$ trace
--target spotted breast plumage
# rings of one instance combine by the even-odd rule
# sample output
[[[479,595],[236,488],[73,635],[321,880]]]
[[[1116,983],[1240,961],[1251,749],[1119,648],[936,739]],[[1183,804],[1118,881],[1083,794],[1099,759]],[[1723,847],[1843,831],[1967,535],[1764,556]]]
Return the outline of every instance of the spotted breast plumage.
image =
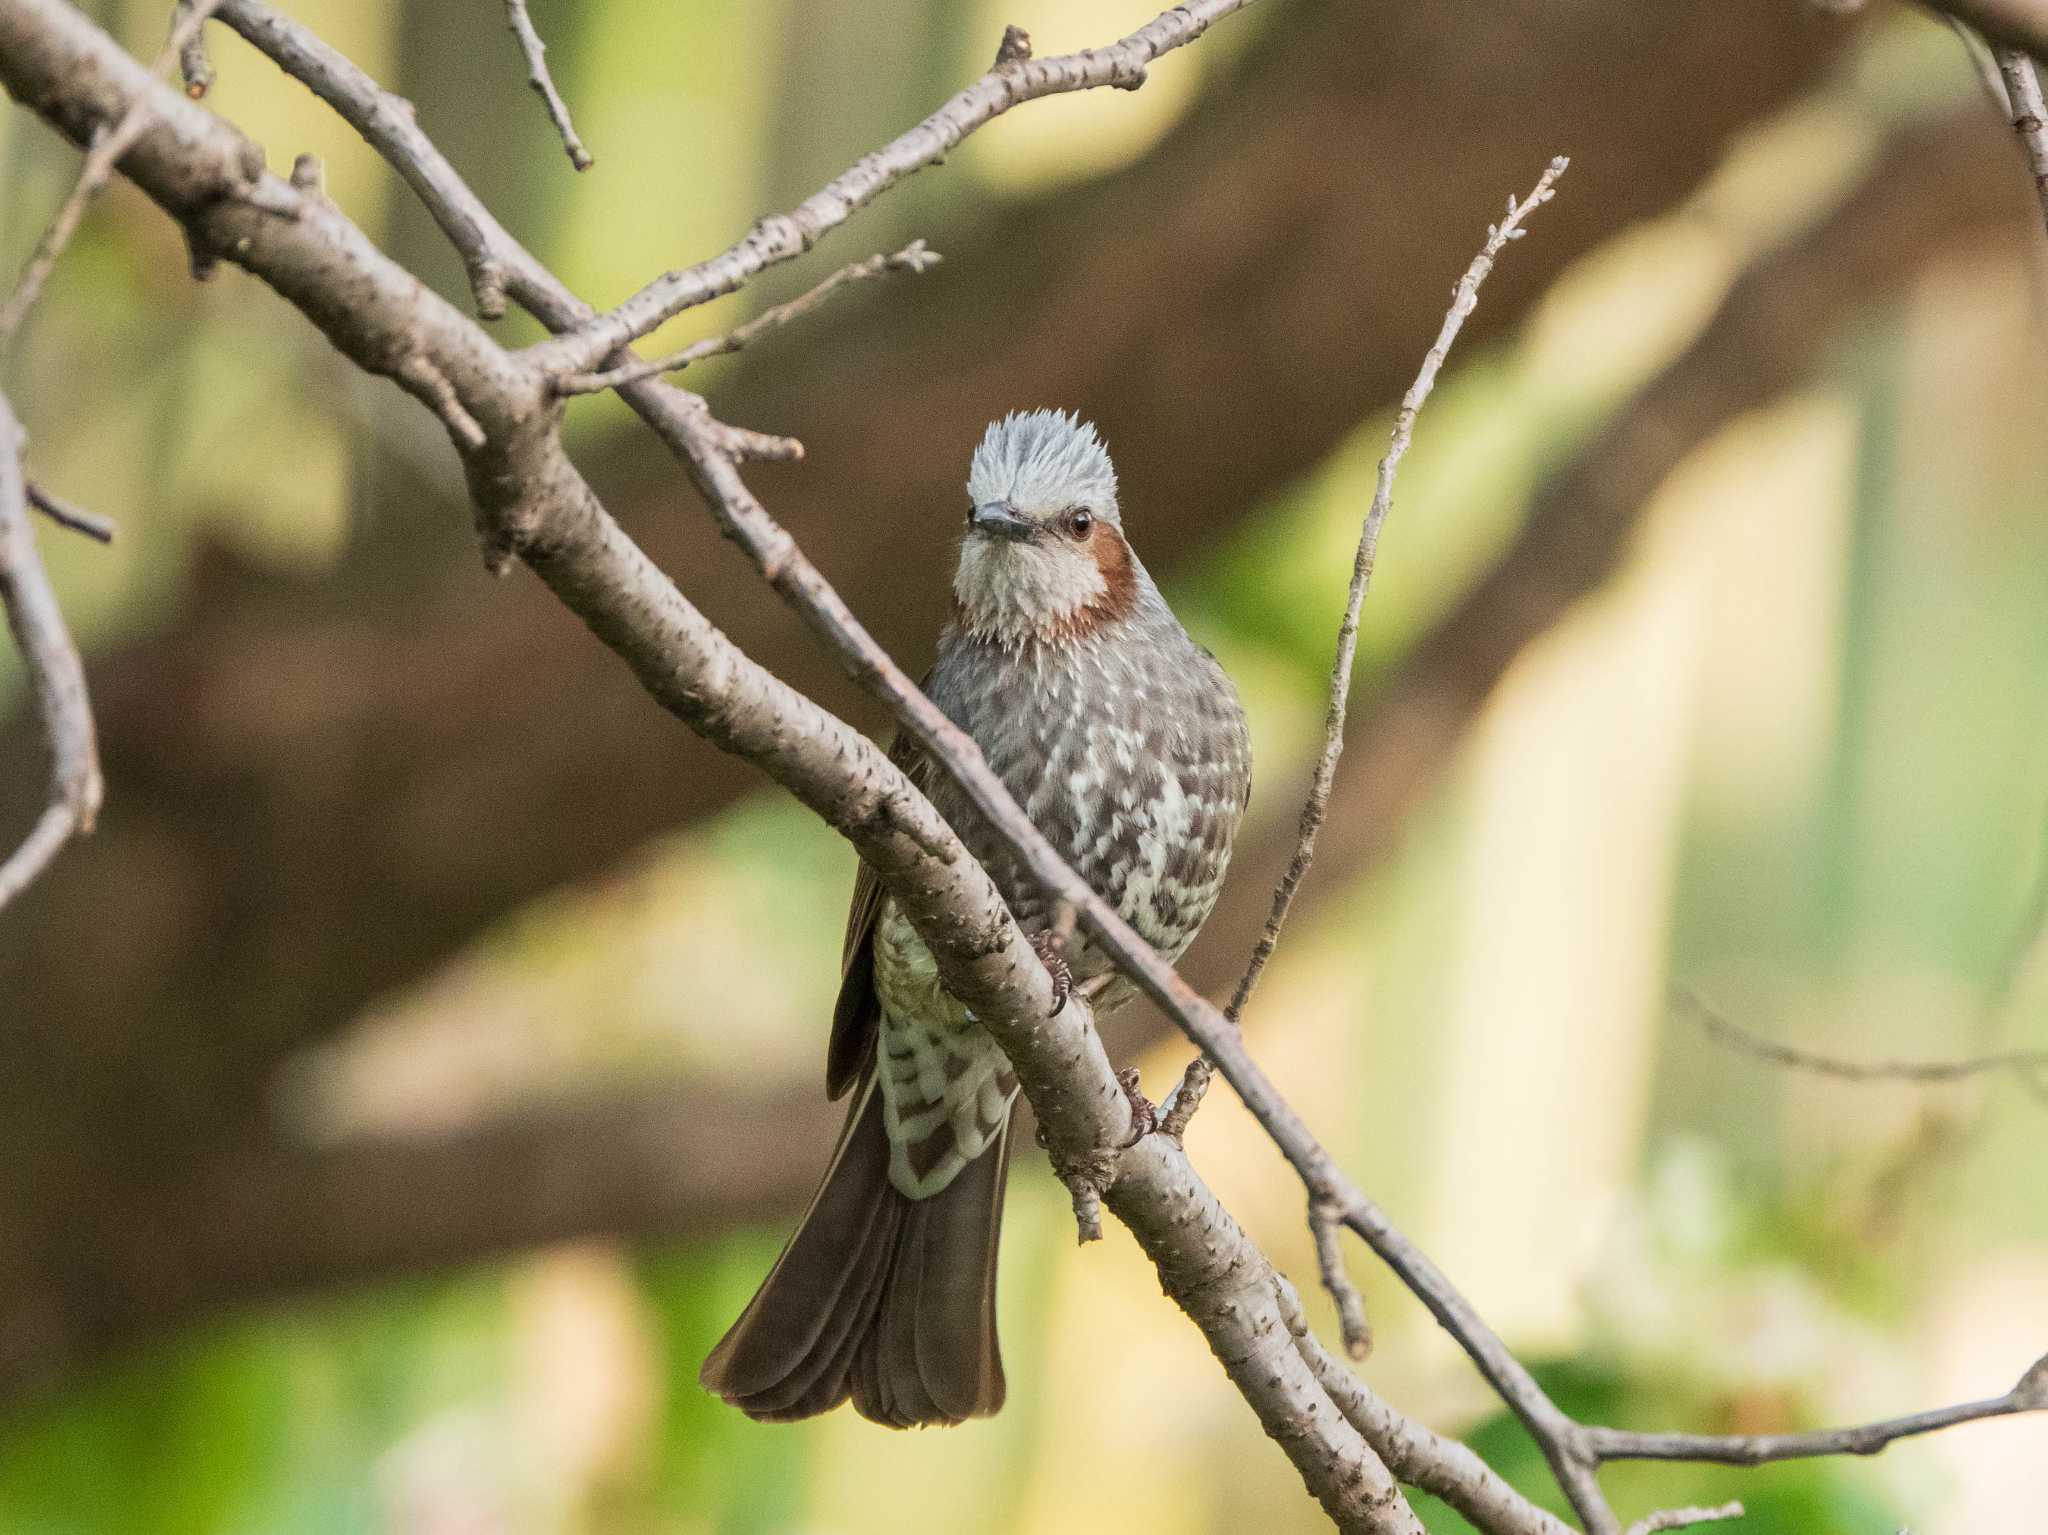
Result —
[[[991,426],[970,463],[968,524],[954,580],[955,615],[942,633],[925,691],[973,740],[1034,824],[1092,887],[1164,955],[1179,957],[1214,907],[1250,787],[1250,745],[1238,696],[1217,662],[1183,630],[1123,535],[1114,469],[1093,428],[1059,412],[1014,414]],[[1015,1082],[996,1043],[943,987],[933,956],[865,868],[856,887],[827,1066],[828,1090],[855,1098],[826,1180],[758,1295],[704,1364],[704,1384],[757,1419],[809,1417],[851,1398],[862,1415],[893,1426],[956,1422],[1000,1408],[1005,1389],[994,1323],[996,1256]],[[901,742],[893,754],[989,871],[1026,933],[1042,938],[1052,918],[1049,901],[953,781]],[[1065,957],[1075,987],[1100,1010],[1128,993],[1098,949],[1079,935]]]

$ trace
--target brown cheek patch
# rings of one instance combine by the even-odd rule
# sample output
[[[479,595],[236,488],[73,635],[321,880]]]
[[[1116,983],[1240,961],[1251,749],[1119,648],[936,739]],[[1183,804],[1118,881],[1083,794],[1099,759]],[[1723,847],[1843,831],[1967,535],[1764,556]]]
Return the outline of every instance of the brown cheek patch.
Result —
[[[1055,638],[1070,640],[1084,638],[1129,615],[1137,601],[1137,579],[1129,549],[1121,535],[1107,523],[1097,522],[1087,546],[1104,580],[1104,592],[1056,627],[1061,631]]]

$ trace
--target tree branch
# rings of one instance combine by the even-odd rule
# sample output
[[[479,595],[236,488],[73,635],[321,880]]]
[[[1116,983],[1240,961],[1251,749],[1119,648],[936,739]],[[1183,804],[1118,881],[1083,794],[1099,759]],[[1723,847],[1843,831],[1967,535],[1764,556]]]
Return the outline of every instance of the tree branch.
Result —
[[[762,270],[801,255],[873,199],[919,169],[938,162],[974,132],[1018,105],[1043,97],[1106,86],[1134,90],[1143,85],[1149,65],[1161,55],[1195,41],[1218,20],[1250,4],[1252,0],[1188,0],[1113,44],[1067,55],[1002,60],[916,126],[862,159],[789,212],[762,218],[733,247],[703,262],[666,273],[571,336],[544,345],[554,372],[588,371],[615,351],[687,309],[737,290]]]
[[[113,167],[149,123],[147,102],[138,97],[128,112],[91,142],[77,181],[35,247],[6,303],[0,306],[0,354],[7,350],[83,217],[87,205],[111,176]],[[160,72],[198,38],[202,25],[221,0],[180,0],[171,34],[153,69]]]
[[[1738,1500],[1714,1507],[1683,1507],[1658,1511],[1630,1525],[1626,1535],[1657,1535],[1662,1532],[1709,1523],[1738,1519],[1744,1516],[1744,1505]]]
[[[2002,1396],[1850,1427],[1791,1434],[1711,1436],[1664,1433],[1640,1433],[1601,1427],[1580,1430],[1586,1451],[1602,1460],[1643,1459],[1670,1461],[1702,1461],[1748,1466],[1783,1460],[1838,1455],[1872,1456],[1896,1441],[1990,1418],[2048,1410],[2048,1355],[2044,1355]]]
[[[186,33],[185,22],[199,12],[195,0],[175,0],[172,13],[173,36],[177,44],[177,54],[181,75],[188,97],[195,100],[203,99],[210,89],[215,77],[205,46],[203,26],[195,25]]]
[[[2012,126],[2019,138],[2044,218],[2048,221],[2048,106],[2044,100],[2034,61],[2024,51],[2007,45],[1994,48],[1994,57],[2009,101]]]
[[[546,45],[531,21],[527,0],[505,0],[509,29],[519,45],[528,69],[530,86],[541,99],[574,168],[579,172],[589,169],[596,163],[574,128],[568,108],[555,86],[545,61]]]
[[[1368,1385],[1327,1352],[1309,1329],[1296,1292],[1282,1279],[1282,1304],[1297,1347],[1333,1401],[1401,1480],[1442,1499],[1480,1529],[1499,1535],[1571,1535],[1571,1526],[1529,1501],[1467,1446],[1413,1421],[1378,1397]]]
[[[1478,291],[1502,248],[1523,234],[1522,220],[1554,196],[1553,186],[1569,164],[1566,156],[1554,157],[1528,198],[1518,205],[1510,193],[1504,223],[1490,227],[1485,246],[1453,289],[1453,301],[1414,381],[1401,399],[1389,447],[1378,467],[1375,491],[1361,528],[1331,673],[1323,744],[1300,815],[1297,843],[1272,897],[1272,908],[1223,1016],[1234,1025],[1241,1023],[1243,1012],[1275,948],[1297,892],[1312,863],[1345,743],[1345,725],[1361,612],[1373,574],[1381,529],[1390,510],[1395,474],[1411,442],[1414,423],[1468,314],[1476,307]],[[1170,1124],[1181,1134],[1207,1087],[1212,1064],[1204,1054],[1190,1063],[1164,1107]],[[1347,1343],[1357,1342],[1347,1321]],[[1325,1278],[1333,1272],[1326,1260]]]
[[[90,833],[104,793],[92,714],[82,665],[40,561],[29,516],[29,491],[22,465],[23,434],[8,402],[0,396],[0,601],[27,672],[49,745],[50,783],[47,806],[23,842],[0,865],[0,909],[35,879],[73,835]]]
[[[1948,1083],[1990,1074],[2010,1074],[2024,1082],[2037,1081],[2048,1068],[2048,1050],[2010,1049],[1939,1061],[1861,1061],[1778,1043],[1742,1028],[1690,990],[1680,988],[1673,994],[1678,1010],[1693,1020],[1708,1038],[1731,1050],[1784,1067],[1852,1082],[1893,1081]]]
[[[920,238],[893,254],[878,254],[842,267],[796,298],[771,307],[727,333],[701,340],[663,358],[639,361],[602,372],[567,373],[554,380],[558,392],[567,395],[600,392],[648,378],[679,371],[704,358],[737,353],[758,336],[812,312],[843,287],[897,271],[921,274],[943,259]]]
[[[1452,303],[1414,381],[1396,413],[1389,449],[1379,463],[1374,494],[1361,528],[1332,668],[1323,745],[1301,813],[1297,846],[1274,893],[1272,910],[1225,1014],[1234,1021],[1239,1020],[1274,950],[1296,893],[1313,860],[1316,840],[1324,819],[1344,745],[1344,728],[1361,613],[1374,571],[1380,533],[1391,506],[1395,475],[1411,443],[1414,424],[1467,317],[1476,306],[1479,290],[1506,244],[1524,235],[1523,219],[1554,196],[1554,184],[1568,166],[1568,157],[1554,157],[1527,198],[1519,204],[1510,193],[1505,221],[1489,228],[1485,246],[1455,286]]]
[[[102,544],[111,544],[118,535],[117,525],[111,520],[77,507],[57,496],[31,480],[26,485],[26,493],[29,504],[56,524]]]

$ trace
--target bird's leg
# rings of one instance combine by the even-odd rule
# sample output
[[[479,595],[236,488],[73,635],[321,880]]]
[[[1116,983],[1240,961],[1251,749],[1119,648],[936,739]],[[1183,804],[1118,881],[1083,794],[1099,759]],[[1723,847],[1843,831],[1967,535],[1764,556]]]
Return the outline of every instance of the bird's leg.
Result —
[[[1048,1016],[1057,1016],[1063,1009],[1072,993],[1072,972],[1064,957],[1066,945],[1064,937],[1056,927],[1040,930],[1030,935],[1029,941],[1051,977],[1053,984],[1053,1003]]]
[[[1158,1129],[1158,1110],[1140,1090],[1140,1073],[1137,1067],[1127,1067],[1117,1072],[1117,1080],[1131,1104],[1132,1133],[1119,1149],[1127,1149]]]

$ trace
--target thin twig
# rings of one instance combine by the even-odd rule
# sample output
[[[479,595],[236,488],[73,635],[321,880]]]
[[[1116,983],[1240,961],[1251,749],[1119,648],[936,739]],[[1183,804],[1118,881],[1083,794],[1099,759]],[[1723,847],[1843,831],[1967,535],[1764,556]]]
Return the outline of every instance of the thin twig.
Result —
[[[26,497],[31,506],[57,524],[103,544],[111,544],[117,536],[117,525],[111,520],[77,507],[56,496],[31,480],[26,485]]]
[[[1569,1525],[1531,1502],[1466,1444],[1438,1433],[1391,1406],[1325,1348],[1310,1329],[1297,1292],[1284,1275],[1274,1275],[1282,1313],[1298,1351],[1334,1405],[1371,1446],[1398,1479],[1444,1500],[1478,1529],[1500,1535],[1575,1535]]]
[[[2034,61],[2024,51],[2000,44],[1992,49],[2009,101],[2012,125],[2021,143],[2044,217],[2048,222],[2048,106],[2044,101]]]
[[[1354,1360],[1363,1360],[1370,1355],[1373,1345],[1373,1334],[1363,1297],[1346,1273],[1339,1235],[1341,1211],[1320,1200],[1310,1200],[1308,1223],[1315,1244],[1321,1281],[1335,1302],[1346,1353]]]
[[[1998,1072],[2023,1076],[2048,1069],[2048,1050],[2006,1050],[1940,1061],[1860,1061],[1782,1044],[1742,1028],[1688,989],[1679,988],[1673,995],[1679,1010],[1692,1018],[1709,1038],[1735,1051],[1785,1067],[1853,1082],[1892,1081],[1947,1083]]]
[[[0,602],[27,672],[49,745],[50,779],[48,805],[27,837],[0,866],[0,908],[31,884],[72,836],[91,831],[103,794],[94,726],[82,665],[40,561],[28,512],[28,493],[21,461],[23,435],[8,403],[0,397]]]
[[[195,100],[205,98],[215,77],[205,45],[203,24],[191,29],[178,46],[178,61],[187,96]],[[195,9],[194,0],[175,0],[173,11],[173,35],[177,35],[185,20]]]
[[[560,371],[586,371],[673,316],[738,288],[768,267],[800,256],[876,197],[921,168],[940,162],[972,133],[1018,105],[1047,96],[1103,87],[1135,89],[1144,83],[1149,65],[1166,53],[1194,42],[1218,21],[1250,4],[1253,0],[1186,0],[1114,43],[1070,54],[1002,62],[954,95],[915,127],[858,161],[792,210],[758,220],[741,240],[707,261],[665,273],[576,333],[553,343]]]
[[[1625,1535],[1652,1535],[1702,1524],[1743,1518],[1745,1511],[1744,1505],[1739,1501],[1732,1501],[1712,1508],[1694,1506],[1661,1510],[1631,1524]]]
[[[666,357],[638,361],[605,371],[568,373],[555,381],[556,391],[564,395],[594,393],[680,370],[700,360],[739,352],[759,335],[784,326],[818,308],[841,288],[899,270],[920,274],[943,260],[920,239],[892,254],[878,254],[841,268],[796,298],[770,308],[723,335],[702,339]]]
[[[1841,1455],[1873,1456],[1900,1439],[1925,1435],[1970,1422],[2048,1409],[2048,1355],[2041,1357],[2005,1395],[1859,1425],[1801,1433],[1714,1436],[1673,1433],[1642,1433],[1588,1425],[1577,1432],[1586,1453],[1601,1461],[1632,1459],[1708,1462],[1749,1466],[1785,1460]]]
[[[1190,1063],[1161,1106],[1159,1132],[1177,1141],[1183,1140],[1188,1127],[1210,1088],[1214,1072],[1213,1061],[1204,1053]]]
[[[463,404],[450,380],[425,353],[415,353],[402,361],[395,370],[395,376],[428,403],[461,446],[473,450],[482,448],[488,440],[485,431]]]
[[[478,315],[489,320],[501,317],[508,299],[518,302],[553,332],[565,332],[590,323],[598,314],[501,225],[418,125],[411,102],[384,89],[353,62],[300,23],[260,0],[222,0],[218,18],[287,73],[302,82],[347,121],[407,182],[458,253],[470,277]],[[619,386],[620,395],[676,453],[688,433],[700,424],[717,439],[720,452],[735,459],[800,460],[803,446],[794,439],[751,431],[714,420],[702,397],[657,378]]]
[[[1459,281],[1437,337],[1397,412],[1389,448],[1379,464],[1375,493],[1362,524],[1330,678],[1323,746],[1300,814],[1298,842],[1275,890],[1270,913],[1224,1015],[1232,1025],[1238,1024],[1280,936],[1296,894],[1313,861],[1316,840],[1326,815],[1344,745],[1344,730],[1362,606],[1369,591],[1381,529],[1390,510],[1395,474],[1411,442],[1414,423],[1464,322],[1476,305],[1477,294],[1502,248],[1522,234],[1522,223],[1533,210],[1554,197],[1554,185],[1569,164],[1567,156],[1554,157],[1528,198],[1519,203],[1510,195],[1504,222],[1489,228],[1488,242]],[[1213,1066],[1206,1056],[1197,1056],[1163,1106],[1167,1121],[1183,1130],[1206,1089]]]
[[[1388,451],[1379,462],[1375,492],[1361,528],[1330,681],[1323,746],[1301,814],[1297,846],[1276,889],[1270,914],[1225,1014],[1239,1020],[1279,939],[1295,895],[1311,864],[1344,745],[1344,728],[1362,607],[1371,583],[1381,530],[1391,507],[1395,475],[1410,445],[1417,415],[1431,394],[1443,364],[1497,257],[1509,242],[1522,236],[1525,217],[1554,196],[1554,184],[1568,166],[1568,157],[1558,156],[1551,161],[1527,199],[1519,203],[1510,195],[1503,223],[1490,227],[1487,242],[1458,283],[1436,339],[1397,411]]]
[[[1271,911],[1223,1017],[1235,1029],[1280,936],[1294,899],[1312,863],[1316,841],[1326,815],[1344,745],[1344,730],[1362,608],[1370,587],[1381,530],[1390,511],[1396,474],[1412,439],[1413,426],[1498,254],[1523,232],[1523,220],[1554,196],[1554,185],[1570,163],[1561,155],[1551,161],[1526,199],[1508,198],[1505,221],[1489,228],[1486,244],[1457,284],[1437,336],[1397,412],[1388,450],[1379,463],[1375,492],[1362,523],[1330,678],[1323,745],[1302,810],[1296,847],[1274,893]],[[1347,1349],[1355,1357],[1363,1357],[1371,1342],[1362,1302],[1344,1274],[1333,1221],[1324,1201],[1311,1197],[1311,1220],[1322,1276],[1337,1305]],[[1208,1087],[1213,1065],[1206,1051],[1191,1062],[1165,1104],[1164,1125],[1181,1136]]]
[[[574,168],[580,172],[592,167],[595,161],[575,131],[568,108],[555,86],[545,61],[546,45],[531,21],[526,0],[506,0],[508,26],[517,41],[527,64],[530,86],[540,97]]]
[[[115,164],[142,133],[153,116],[145,98],[139,95],[112,129],[96,136],[87,154],[76,184],[39,240],[23,270],[12,295],[0,309],[0,354],[6,351],[74,233],[90,201],[110,177]],[[167,43],[151,68],[160,74],[193,39],[222,0],[187,0],[180,10]]]

